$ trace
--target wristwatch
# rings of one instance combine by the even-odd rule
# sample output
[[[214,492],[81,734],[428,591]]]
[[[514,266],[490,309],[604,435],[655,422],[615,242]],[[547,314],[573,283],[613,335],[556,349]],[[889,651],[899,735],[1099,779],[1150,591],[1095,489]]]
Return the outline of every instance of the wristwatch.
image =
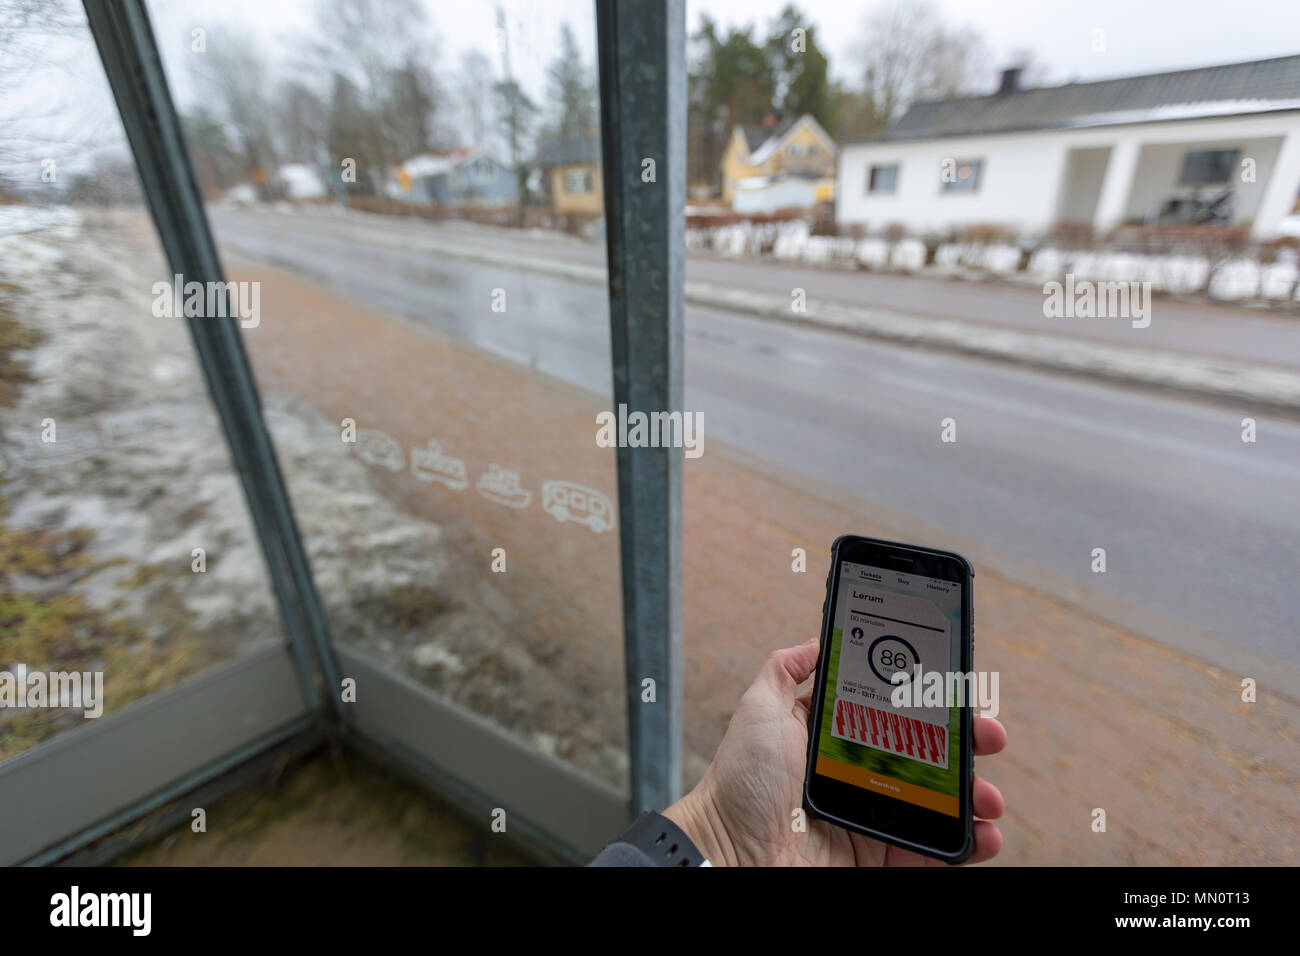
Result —
[[[619,838],[620,842],[626,843],[642,851],[656,867],[685,867],[712,866],[681,828],[664,816],[654,811],[644,811]]]

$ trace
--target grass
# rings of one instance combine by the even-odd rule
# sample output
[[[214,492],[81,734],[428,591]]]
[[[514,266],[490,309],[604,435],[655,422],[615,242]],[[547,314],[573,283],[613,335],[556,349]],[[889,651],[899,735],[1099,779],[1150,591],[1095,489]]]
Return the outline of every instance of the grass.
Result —
[[[86,550],[94,534],[86,529],[56,530],[24,530],[12,528],[0,506],[0,667],[9,668],[21,662],[31,671],[103,671],[105,714],[171,685],[203,668],[209,656],[197,641],[188,636],[189,615],[165,594],[151,604],[151,621],[164,623],[162,637],[148,637],[138,626],[111,611],[94,607],[71,588],[83,574],[103,569],[108,563],[91,560]],[[0,761],[21,752],[61,732],[81,724],[84,719],[78,709],[0,710]],[[39,580],[41,587],[15,588],[12,581],[18,576]],[[153,567],[136,571],[152,578],[161,572]]]
[[[6,482],[0,478],[0,668],[8,669],[22,662],[31,671],[103,671],[106,714],[201,670],[209,658],[203,647],[189,636],[191,617],[180,602],[177,591],[160,582],[149,602],[153,637],[112,610],[93,607],[74,588],[82,578],[120,562],[94,558],[90,549],[96,533],[88,528],[22,530],[11,526],[2,495]],[[22,289],[12,283],[0,281],[0,408],[14,407],[23,386],[32,381],[24,353],[40,343],[43,335],[18,323],[13,308]],[[34,708],[0,710],[0,761],[85,721],[80,709]],[[141,565],[122,586],[128,590],[158,579],[165,571],[155,566]]]
[[[13,314],[13,308],[21,289],[13,283],[0,280],[0,408],[11,407],[16,401],[18,393],[23,385],[32,381],[23,352],[32,349],[42,341],[43,335],[39,330],[28,328],[17,321]]]

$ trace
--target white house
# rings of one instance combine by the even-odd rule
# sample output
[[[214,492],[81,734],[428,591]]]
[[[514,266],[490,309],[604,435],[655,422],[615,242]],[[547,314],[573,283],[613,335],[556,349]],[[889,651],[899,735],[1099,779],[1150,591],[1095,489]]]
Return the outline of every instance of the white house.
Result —
[[[1000,91],[991,95],[915,104],[879,138],[840,147],[836,196],[837,218],[842,225],[864,224],[872,232],[896,223],[914,234],[937,233],[968,225],[999,225],[1022,234],[1043,234],[1059,223],[1086,223],[1103,232],[1124,223],[1215,220],[1249,226],[1256,237],[1272,237],[1296,204],[1300,181],[1300,55],[1273,59],[1054,87],[1019,89],[1018,70],[1004,71]]]

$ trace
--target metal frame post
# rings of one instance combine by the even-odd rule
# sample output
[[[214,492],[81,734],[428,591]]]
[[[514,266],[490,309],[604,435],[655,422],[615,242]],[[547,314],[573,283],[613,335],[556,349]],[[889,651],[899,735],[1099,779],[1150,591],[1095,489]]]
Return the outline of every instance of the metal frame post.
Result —
[[[342,720],[339,676],[325,620],[271,440],[263,419],[259,394],[244,348],[236,318],[196,317],[186,318],[208,389],[221,422],[263,552],[305,700],[331,730]],[[206,216],[143,0],[83,0],[86,14],[133,154],[144,194],[172,272],[184,276],[186,281],[224,282],[223,271]]]
[[[683,411],[683,302],[686,110],[685,0],[596,0],[614,403],[633,411]],[[681,634],[682,535],[682,448],[626,448],[617,451],[631,813],[666,807],[680,794],[682,737]],[[642,702],[642,681],[655,680],[655,702]]]

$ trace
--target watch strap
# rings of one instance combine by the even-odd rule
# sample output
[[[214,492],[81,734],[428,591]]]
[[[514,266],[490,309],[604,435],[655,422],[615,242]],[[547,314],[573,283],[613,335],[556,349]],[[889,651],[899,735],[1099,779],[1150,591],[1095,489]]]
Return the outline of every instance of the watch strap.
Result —
[[[641,851],[658,867],[692,867],[712,865],[696,847],[687,835],[673,821],[654,811],[644,811],[618,839],[623,842],[635,847]]]

